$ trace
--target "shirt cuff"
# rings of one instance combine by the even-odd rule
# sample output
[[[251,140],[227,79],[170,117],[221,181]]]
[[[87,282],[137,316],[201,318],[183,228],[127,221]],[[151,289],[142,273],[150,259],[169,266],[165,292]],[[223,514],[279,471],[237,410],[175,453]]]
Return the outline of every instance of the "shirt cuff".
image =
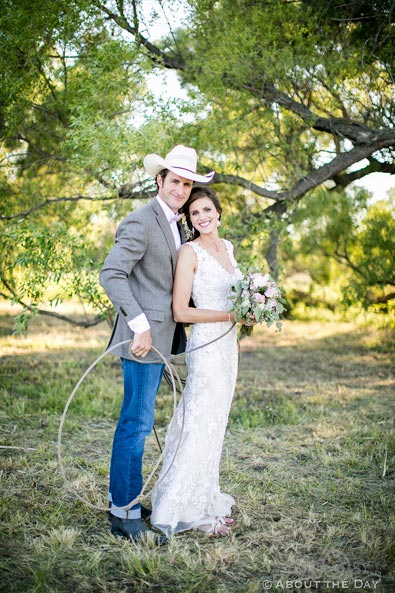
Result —
[[[144,313],[139,314],[139,315],[128,322],[127,323],[129,327],[134,333],[138,334],[143,333],[146,331],[150,330],[150,325],[146,316]]]

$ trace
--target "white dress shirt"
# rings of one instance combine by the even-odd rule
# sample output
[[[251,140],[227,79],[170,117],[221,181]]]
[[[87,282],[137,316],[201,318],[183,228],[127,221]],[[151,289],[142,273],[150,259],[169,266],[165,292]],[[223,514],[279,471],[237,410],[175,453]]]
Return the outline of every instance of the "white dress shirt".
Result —
[[[178,251],[181,245],[181,239],[176,220],[170,223],[170,219],[174,216],[174,213],[166,203],[157,195],[156,198],[158,202],[163,210],[169,222],[172,231],[176,247]],[[149,330],[150,328],[149,322],[145,314],[143,312],[128,322],[128,325],[133,332],[137,333],[142,333]]]

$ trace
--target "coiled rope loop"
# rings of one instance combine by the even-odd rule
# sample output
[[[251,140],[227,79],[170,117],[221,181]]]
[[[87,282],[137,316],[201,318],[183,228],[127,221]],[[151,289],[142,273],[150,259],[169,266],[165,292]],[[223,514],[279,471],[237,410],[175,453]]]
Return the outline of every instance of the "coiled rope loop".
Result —
[[[89,367],[83,374],[75,386],[66,403],[61,418],[58,431],[57,449],[58,467],[64,481],[65,488],[79,500],[94,510],[109,512],[109,507],[103,507],[92,503],[75,491],[73,486],[67,477],[62,456],[62,437],[64,425],[67,413],[71,403],[81,385],[88,375],[105,356],[120,346],[130,342],[130,349],[134,340],[125,340],[112,346],[104,351]],[[151,350],[157,354],[159,359],[146,361],[136,357],[129,351],[134,361],[144,364],[161,363],[165,365],[173,392],[173,415],[177,407],[177,383],[179,388],[179,391],[182,395],[183,387],[181,379],[173,364],[157,349],[151,345]],[[161,451],[158,459],[148,477],[144,483],[138,496],[126,505],[118,508],[127,511],[142,500],[147,495],[146,490],[162,460],[163,456],[163,452]],[[180,435],[175,452],[169,465],[165,473],[161,478],[162,479],[167,475],[175,460],[181,441],[184,429],[185,413],[185,403],[183,398],[181,398],[182,406],[182,422]],[[221,339],[229,333],[234,327],[234,322],[231,327],[224,333],[210,341],[187,351],[187,352],[172,356],[173,359],[184,355],[205,347]]]

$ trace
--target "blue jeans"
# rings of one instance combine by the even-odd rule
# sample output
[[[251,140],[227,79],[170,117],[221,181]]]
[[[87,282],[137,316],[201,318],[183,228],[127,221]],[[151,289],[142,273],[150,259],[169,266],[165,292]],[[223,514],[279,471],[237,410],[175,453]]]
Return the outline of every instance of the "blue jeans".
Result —
[[[165,365],[154,363],[141,363],[121,358],[124,381],[124,397],[117,426],[114,435],[110,471],[110,479],[109,496],[115,506],[125,506],[141,493],[142,486],[142,460],[144,451],[145,439],[152,431],[154,422],[154,410],[156,395],[160,385]],[[132,506],[132,510],[140,509],[140,503]]]

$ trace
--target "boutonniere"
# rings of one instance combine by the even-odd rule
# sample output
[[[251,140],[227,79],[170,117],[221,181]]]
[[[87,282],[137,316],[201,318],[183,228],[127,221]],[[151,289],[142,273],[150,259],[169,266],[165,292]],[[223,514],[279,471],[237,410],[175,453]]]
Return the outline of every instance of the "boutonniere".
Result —
[[[194,239],[195,236],[194,229],[190,229],[187,223],[186,218],[184,218],[181,223],[183,228],[184,234],[186,241],[190,241]]]

